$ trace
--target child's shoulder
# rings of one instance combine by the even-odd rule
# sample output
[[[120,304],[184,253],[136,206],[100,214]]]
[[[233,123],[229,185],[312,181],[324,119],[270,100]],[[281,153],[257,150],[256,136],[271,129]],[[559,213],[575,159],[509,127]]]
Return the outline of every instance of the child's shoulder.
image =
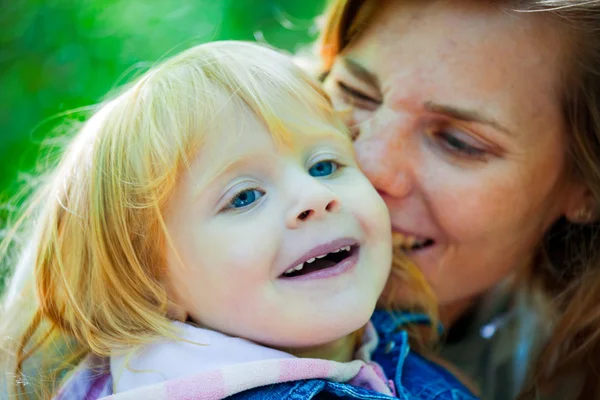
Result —
[[[393,399],[394,391],[379,366],[366,360],[358,359],[348,362],[338,362],[321,359],[298,358],[286,353],[265,347],[259,344],[202,328],[174,322],[179,328],[179,335],[182,340],[159,340],[140,348],[133,354],[125,353],[110,358],[110,373],[117,378],[112,399],[148,398],[150,394],[156,399],[169,399],[181,394],[181,398],[206,399],[235,398],[247,400],[256,399],[299,399],[303,400],[329,398],[388,400]]]
[[[94,355],[88,355],[78,366],[77,368],[70,373],[58,392],[53,398],[53,400],[86,399],[95,400],[112,394],[112,379],[109,368],[108,359],[99,357]]]

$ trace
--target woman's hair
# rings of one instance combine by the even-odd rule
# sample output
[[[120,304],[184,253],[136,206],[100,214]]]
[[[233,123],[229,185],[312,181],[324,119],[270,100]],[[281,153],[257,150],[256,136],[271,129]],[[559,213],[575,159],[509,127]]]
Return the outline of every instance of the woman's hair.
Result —
[[[165,270],[164,249],[170,244],[163,218],[165,206],[179,178],[203,143],[205,135],[234,130],[237,125],[229,121],[236,114],[218,115],[224,109],[250,110],[266,125],[276,141],[286,142],[291,129],[322,129],[323,124],[335,124],[341,131],[345,129],[331,110],[330,102],[317,83],[304,74],[285,56],[260,46],[242,42],[216,42],[195,47],[159,64],[100,106],[67,147],[61,160],[11,229],[3,249],[3,263],[11,262],[9,255],[18,233],[25,233],[30,238],[16,267],[16,278],[0,311],[0,370],[9,371],[0,387],[6,387],[18,398],[45,398],[56,390],[59,380],[88,353],[105,356],[126,346],[141,345],[159,336],[178,337],[169,323],[172,309],[161,281]]]
[[[529,287],[538,287],[550,298],[554,299],[551,307],[555,316],[552,322],[552,334],[533,368],[530,379],[520,398],[526,400],[552,388],[559,378],[574,378],[583,383],[578,399],[595,398],[600,395],[600,381],[595,368],[600,365],[600,224],[575,225],[562,218],[553,225],[543,239],[529,275]],[[568,166],[575,179],[581,179],[594,196],[600,211],[600,0],[506,0],[489,3],[501,11],[547,14],[555,25],[569,36],[571,48],[565,62],[560,100],[570,140]],[[322,73],[326,75],[336,58],[369,24],[374,23],[377,10],[381,8],[381,3],[373,0],[333,0],[326,13],[324,25],[318,44]]]

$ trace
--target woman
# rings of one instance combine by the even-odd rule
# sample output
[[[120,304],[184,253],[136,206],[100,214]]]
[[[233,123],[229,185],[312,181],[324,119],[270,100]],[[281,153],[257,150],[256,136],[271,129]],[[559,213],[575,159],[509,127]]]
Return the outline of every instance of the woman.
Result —
[[[325,87],[336,104],[349,109],[359,164],[387,203],[399,243],[420,268],[440,303],[440,318],[448,330],[441,355],[472,376],[482,388],[483,398],[512,399],[522,387],[531,356],[539,353],[533,342],[541,342],[550,324],[533,324],[543,309],[530,308],[539,293],[558,301],[544,302],[554,319],[538,318],[554,322],[552,334],[537,364],[525,396],[548,390],[560,399],[566,398],[549,384],[565,379],[571,395],[580,387],[582,399],[598,394],[593,364],[598,364],[597,336],[600,332],[597,300],[600,283],[595,271],[600,268],[598,225],[600,190],[600,1],[535,0],[486,2],[476,1],[342,1],[331,4],[319,43]],[[393,293],[398,304],[402,303],[402,293]],[[566,373],[577,370],[575,381]]]

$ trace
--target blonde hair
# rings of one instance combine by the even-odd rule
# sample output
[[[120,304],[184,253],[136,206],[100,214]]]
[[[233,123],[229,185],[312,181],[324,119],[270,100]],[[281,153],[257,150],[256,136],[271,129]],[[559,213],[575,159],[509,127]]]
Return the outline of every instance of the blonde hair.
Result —
[[[170,323],[170,304],[160,279],[164,270],[163,250],[169,243],[163,218],[165,205],[183,170],[202,145],[204,136],[217,124],[223,124],[218,115],[225,99],[235,106],[249,109],[263,121],[276,140],[285,142],[289,128],[316,129],[325,123],[336,125],[344,135],[344,129],[331,110],[329,100],[316,83],[300,71],[287,57],[260,46],[242,42],[216,42],[195,47],[161,63],[122,90],[117,96],[101,105],[68,146],[60,163],[12,229],[12,236],[25,229],[31,238],[18,272],[22,279],[1,311],[0,332],[2,371],[12,371],[9,377],[12,394],[19,398],[44,397],[55,391],[60,378],[89,352],[104,356],[116,349],[144,344],[158,336],[177,337]],[[5,256],[11,242],[9,237],[3,249]]]
[[[600,313],[597,308],[600,300],[600,223],[573,225],[563,218],[554,225],[539,244],[539,250],[527,278],[530,289],[540,288],[547,297],[554,300],[551,304],[555,317],[552,336],[533,366],[531,377],[519,399],[532,399],[544,392],[552,391],[559,378],[570,378],[574,376],[582,382],[581,391],[572,391],[572,396],[582,400],[600,396],[600,383],[597,374],[600,357]],[[571,53],[567,59],[560,101],[570,137],[569,160],[575,178],[583,180],[596,200],[596,207],[600,209],[600,0],[506,0],[494,2],[491,6],[499,7],[499,13],[507,9],[513,12],[547,14],[560,29],[570,36]],[[381,7],[381,2],[370,0],[333,0],[328,8],[318,44],[321,73],[326,76],[337,56],[371,24],[376,22],[376,13]]]

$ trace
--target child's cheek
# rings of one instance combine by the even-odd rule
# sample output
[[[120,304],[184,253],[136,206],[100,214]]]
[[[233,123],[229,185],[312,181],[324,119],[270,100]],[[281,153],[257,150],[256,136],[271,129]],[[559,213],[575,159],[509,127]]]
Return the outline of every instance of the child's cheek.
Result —
[[[367,239],[376,239],[389,241],[391,236],[391,225],[389,211],[384,201],[367,179],[367,178],[361,175],[359,183],[354,188],[350,194],[348,201],[349,206],[361,225]]]
[[[259,232],[255,232],[249,239],[245,234],[242,238],[234,236],[229,238],[230,242],[230,246],[224,248],[222,253],[224,257],[220,264],[219,268],[226,270],[230,280],[243,284],[249,279],[254,279],[263,278],[269,274],[272,268],[273,258],[273,247],[277,243],[273,238],[269,238]]]

